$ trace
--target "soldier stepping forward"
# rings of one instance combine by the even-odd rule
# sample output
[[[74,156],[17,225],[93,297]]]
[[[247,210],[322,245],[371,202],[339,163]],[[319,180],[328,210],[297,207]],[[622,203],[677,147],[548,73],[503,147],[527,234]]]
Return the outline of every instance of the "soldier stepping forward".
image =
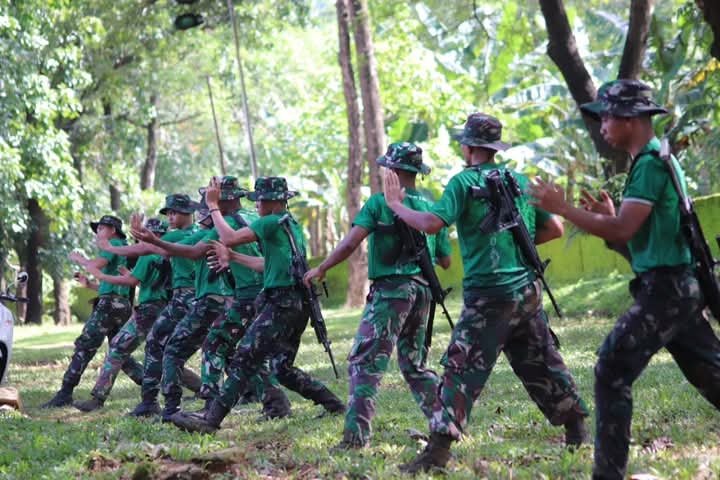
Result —
[[[111,284],[132,287],[140,286],[137,305],[131,318],[111,340],[109,350],[91,394],[92,398],[83,402],[77,402],[73,405],[83,412],[90,412],[101,408],[108,397],[118,374],[122,366],[132,353],[144,340],[150,328],[168,301],[167,289],[169,285],[170,265],[162,256],[155,254],[141,256],[131,272],[123,267],[119,268],[121,275],[105,275],[100,270],[88,265],[86,270],[97,279]],[[161,236],[167,232],[168,225],[157,218],[147,219],[146,227],[156,235]]]
[[[455,136],[461,144],[466,169],[451,178],[440,200],[427,212],[420,212],[407,207],[396,175],[391,171],[385,171],[385,197],[390,208],[412,227],[430,233],[439,231],[442,227],[457,223],[458,235],[464,268],[462,312],[442,361],[445,368],[430,422],[431,438],[425,450],[412,462],[400,468],[411,473],[443,466],[449,461],[451,443],[460,439],[467,426],[473,403],[482,390],[501,351],[505,353],[513,369],[534,401],[552,425],[565,425],[566,444],[573,445],[581,444],[587,435],[584,424],[588,411],[578,394],[574,381],[557,350],[548,327],[546,315],[542,308],[540,283],[528,267],[510,231],[481,233],[480,224],[489,212],[487,202],[472,198],[471,187],[486,187],[485,176],[493,170],[506,170],[494,162],[494,152],[508,148],[501,140],[501,123],[489,115],[476,113],[470,115],[461,134]],[[536,244],[560,237],[563,231],[561,221],[529,205],[525,194],[516,198],[516,204]],[[523,175],[510,171],[522,190],[529,181]]]
[[[583,230],[604,239],[609,247],[624,255],[629,261],[636,276],[629,284],[635,303],[620,317],[600,348],[595,374],[596,428],[593,479],[621,479],[625,477],[633,406],[632,385],[658,350],[666,348],[690,383],[716,408],[720,408],[720,342],[703,314],[705,303],[694,268],[690,249],[681,229],[679,199],[671,181],[670,172],[660,156],[660,143],[654,133],[650,116],[668,112],[652,100],[650,87],[636,80],[617,80],[601,85],[596,101],[580,106],[583,112],[601,122],[601,134],[610,145],[631,155],[633,159],[624,187],[621,206],[617,215],[611,197],[603,190],[599,200],[588,192],[583,192],[582,208],[573,207],[564,199],[563,188],[537,180],[532,192],[540,207],[562,216]],[[688,192],[684,174],[678,162],[673,157],[672,162],[682,190]]]
[[[270,358],[273,372],[282,385],[323,406],[329,413],[344,413],[344,404],[323,384],[293,365],[302,335],[308,323],[309,313],[308,306],[302,301],[302,288],[291,275],[291,248],[289,238],[278,221],[285,215],[289,215],[286,201],[297,193],[288,191],[286,180],[280,177],[261,177],[256,180],[255,191],[248,194],[248,199],[256,201],[260,218],[247,227],[234,231],[214,208],[219,191],[213,182],[207,192],[207,198],[220,239],[229,246],[258,241],[262,247],[265,258],[264,269],[264,289],[260,296],[258,314],[238,345],[228,373],[228,378],[220,392],[203,415],[189,414],[182,412],[173,417],[173,422],[179,427],[190,431],[213,432],[217,430],[230,409],[246,389],[252,376],[262,369],[265,361]],[[291,218],[291,227],[296,245],[304,252],[305,244],[300,226]]]
[[[329,269],[348,258],[368,235],[368,276],[372,283],[360,324],[349,357],[350,394],[342,440],[336,449],[361,448],[369,444],[378,388],[388,365],[393,349],[397,345],[399,367],[423,413],[430,419],[436,398],[439,379],[436,373],[425,367],[427,323],[432,301],[428,281],[423,278],[416,259],[403,256],[405,249],[396,231],[396,221],[381,192],[371,196],[356,216],[348,234],[324,261],[305,275],[306,284],[314,279],[322,280]],[[391,143],[385,155],[378,158],[377,163],[396,172],[406,194],[403,202],[416,210],[427,211],[432,205],[415,187],[417,173],[427,175],[431,169],[422,162],[422,150],[411,142]],[[450,266],[450,247],[446,228],[442,228],[437,236],[433,235],[427,237],[430,254],[444,269]]]
[[[52,399],[42,405],[42,409],[67,406],[72,404],[72,392],[79,382],[83,372],[103,342],[104,338],[112,339],[131,315],[131,306],[128,297],[130,289],[126,286],[115,285],[102,281],[97,285],[87,283],[85,277],[80,277],[87,287],[96,289],[99,294],[91,315],[85,323],[81,334],[75,341],[75,348],[69,365],[64,375],[61,388]],[[96,259],[88,259],[76,252],[70,254],[69,259],[85,268],[90,266],[101,270],[104,274],[113,276],[118,275],[120,266],[126,266],[126,258],[108,252],[102,251]],[[126,245],[126,236],[122,229],[122,222],[119,218],[106,214],[97,222],[91,222],[90,225],[97,238],[103,238],[113,245]],[[142,383],[142,366],[131,357],[122,365],[122,369],[137,385]]]

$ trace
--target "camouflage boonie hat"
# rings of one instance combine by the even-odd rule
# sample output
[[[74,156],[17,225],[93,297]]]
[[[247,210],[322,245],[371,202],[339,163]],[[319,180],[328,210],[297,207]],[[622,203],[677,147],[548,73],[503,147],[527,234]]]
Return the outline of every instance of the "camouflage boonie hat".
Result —
[[[247,190],[242,188],[238,185],[238,181],[237,177],[231,176],[223,176],[218,179],[220,190],[220,200],[233,200],[245,197],[247,193]]]
[[[299,193],[298,192],[288,190],[287,182],[285,178],[281,177],[258,177],[255,182],[255,190],[247,194],[247,198],[253,201],[260,200],[286,200],[295,196]]]
[[[626,118],[644,115],[667,114],[667,110],[652,100],[651,91],[649,86],[637,80],[621,79],[604,83],[598,90],[596,101],[583,104],[579,107],[582,112],[599,121],[602,114]]]
[[[158,218],[150,218],[146,220],[145,225],[146,228],[157,235],[162,235],[166,233],[169,227],[166,222]]]
[[[165,197],[165,206],[159,210],[159,214],[166,215],[171,210],[185,214],[190,214],[199,208],[200,204],[191,200],[189,196],[185,194],[172,194]]]
[[[430,167],[422,163],[422,149],[413,143],[407,142],[396,142],[389,145],[386,154],[377,158],[376,163],[387,168],[404,170],[425,175],[431,171]]]
[[[104,225],[112,227],[115,229],[117,234],[120,238],[125,239],[126,237],[125,233],[122,230],[122,220],[114,216],[110,215],[104,215],[96,222],[90,222],[90,225],[93,232],[97,233],[97,227],[100,225]]]
[[[498,119],[492,116],[481,113],[473,113],[469,115],[462,131],[453,135],[453,138],[462,144],[475,147],[481,147],[499,151],[506,150],[510,145],[501,141],[502,125]]]

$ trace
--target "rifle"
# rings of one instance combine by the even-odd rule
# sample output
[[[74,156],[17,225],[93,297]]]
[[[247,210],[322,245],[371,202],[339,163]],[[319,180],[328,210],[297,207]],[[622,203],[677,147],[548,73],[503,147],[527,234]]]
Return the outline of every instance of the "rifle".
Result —
[[[411,228],[402,220],[396,215],[394,215],[394,225],[401,244],[401,252],[405,254],[410,260],[416,262],[421,271],[421,274],[428,283],[431,293],[432,299],[432,303],[426,331],[425,346],[429,350],[432,340],[435,306],[439,304],[452,330],[455,326],[443,301],[452,289],[443,289],[433,265],[432,259],[428,248],[426,236],[417,230]]]
[[[558,317],[563,318],[559,307],[544,277],[544,272],[551,260],[541,260],[535,244],[515,203],[515,198],[520,197],[522,193],[516,179],[512,175],[510,171],[505,170],[503,176],[498,169],[489,172],[486,178],[486,187],[471,186],[471,197],[488,200],[490,211],[481,223],[480,228],[483,233],[498,232],[508,230],[512,233],[514,241],[519,248],[524,258],[541,282],[550,299]]]
[[[708,307],[716,320],[720,323],[720,289],[715,272],[715,267],[719,262],[714,259],[706,241],[691,198],[685,194],[672,161],[668,139],[663,137],[661,144],[660,157],[668,168],[673,186],[679,198],[681,230],[690,248],[694,263],[695,271],[703,294]],[[720,235],[716,239],[720,247]]]
[[[307,287],[303,281],[303,277],[309,268],[305,255],[299,251],[289,224],[291,217],[289,214],[285,214],[278,221],[278,223],[287,235],[292,252],[291,274],[301,288],[304,301],[309,305],[310,313],[310,321],[316,335],[318,342],[323,345],[325,351],[328,355],[336,378],[340,378],[338,373],[331,348],[331,343],[328,338],[326,324],[320,307],[319,296],[313,286]],[[325,295],[329,296],[325,282],[322,282]]]

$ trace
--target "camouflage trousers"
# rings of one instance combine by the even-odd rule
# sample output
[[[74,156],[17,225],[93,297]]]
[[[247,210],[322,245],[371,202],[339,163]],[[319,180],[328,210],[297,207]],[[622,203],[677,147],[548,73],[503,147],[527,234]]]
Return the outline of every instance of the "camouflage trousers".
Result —
[[[78,384],[85,369],[107,336],[109,342],[116,335],[120,328],[127,320],[131,313],[130,303],[127,298],[114,295],[102,295],[98,299],[91,315],[86,322],[80,335],[74,342],[75,348],[68,368],[63,376],[63,388],[71,390]],[[135,383],[142,384],[142,366],[132,358],[127,358],[121,368]]]
[[[178,324],[186,315],[195,296],[195,291],[191,288],[181,288],[173,290],[173,296],[170,301],[160,314],[151,329],[146,340],[144,366],[144,373],[142,385],[142,400],[150,402],[155,401],[159,394],[162,375],[162,368],[163,354],[168,340]]]
[[[393,349],[397,345],[399,367],[416,401],[425,415],[430,418],[437,395],[439,377],[435,372],[424,367],[426,329],[431,300],[430,288],[406,277],[401,278],[377,280],[372,285],[353,346],[348,356],[350,384],[349,400],[344,429],[344,440],[356,444],[367,444],[371,435],[371,422],[374,415],[378,387],[387,368]]]
[[[306,398],[324,406],[342,404],[340,400],[322,383],[293,365],[299,346],[302,334],[307,326],[309,315],[309,309],[304,303],[299,290],[290,288],[265,289],[258,297],[258,314],[239,343],[229,368],[228,377],[220,392],[219,401],[228,408],[234,406],[240,395],[246,391],[253,376],[261,372],[269,359],[271,368],[280,384]]]
[[[205,339],[211,325],[217,320],[223,316],[226,306],[229,302],[228,297],[213,295],[208,295],[195,300],[186,316],[179,322],[168,340],[163,356],[162,369],[162,382],[161,386],[166,406],[174,407],[179,405],[182,397],[181,377],[186,362],[200,347]]]
[[[91,394],[95,398],[102,400],[107,399],[121,368],[131,355],[144,340],[148,332],[160,313],[166,305],[166,301],[151,301],[136,306],[132,317],[110,341],[109,350]]]
[[[720,408],[720,342],[703,314],[704,301],[695,274],[688,268],[662,268],[643,273],[631,282],[630,288],[635,301],[628,311],[621,316],[599,350],[599,357],[595,368],[596,430],[593,478],[612,479],[624,479],[627,460],[633,404],[632,397],[632,384],[640,375],[654,354],[663,347],[667,349],[689,382],[716,408]]]
[[[467,426],[473,404],[481,392],[495,364],[500,352],[504,352],[514,372],[520,379],[530,396],[552,425],[560,425],[588,415],[587,407],[579,395],[573,378],[556,348],[547,324],[547,318],[541,304],[542,293],[539,280],[517,291],[510,297],[491,296],[477,290],[467,289],[464,293],[464,303],[461,316],[453,331],[448,348],[441,361],[445,368],[438,396],[430,423],[430,430],[459,439]]]

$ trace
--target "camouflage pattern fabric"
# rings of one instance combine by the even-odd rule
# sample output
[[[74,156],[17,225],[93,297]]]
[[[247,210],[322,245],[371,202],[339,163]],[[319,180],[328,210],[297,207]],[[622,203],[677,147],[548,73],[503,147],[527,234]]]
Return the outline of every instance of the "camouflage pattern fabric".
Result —
[[[470,146],[487,148],[494,150],[506,150],[510,145],[501,141],[502,131],[502,124],[496,117],[482,113],[477,112],[469,115],[465,124],[461,132],[453,133],[453,138],[462,144]]]
[[[469,289],[464,292],[464,304],[460,319],[454,329],[449,346],[441,362],[445,368],[439,393],[430,423],[430,430],[459,440],[468,423],[472,406],[484,387],[500,352],[504,352],[515,374],[519,377],[530,396],[552,425],[560,425],[588,415],[588,410],[578,393],[574,380],[556,349],[547,324],[547,318],[542,308],[540,282],[536,281],[515,292],[512,296],[489,296],[480,290]]]
[[[248,193],[247,198],[252,201],[263,200],[286,200],[296,196],[298,192],[288,190],[287,180],[283,177],[274,177],[258,177],[255,182],[254,191]]]
[[[230,361],[235,353],[236,346],[242,338],[255,317],[255,299],[239,298],[235,297],[231,306],[226,309],[225,314],[214,322],[210,329],[202,347],[202,362],[201,366],[202,384],[199,394],[200,398],[209,399],[217,398],[223,385],[224,372],[229,368]],[[249,387],[257,399],[262,399],[264,412],[270,417],[289,414],[289,401],[284,393],[279,389],[278,380],[269,372],[269,361],[265,361],[257,373],[250,378]]]
[[[388,168],[399,169],[421,174],[426,175],[431,171],[430,167],[422,162],[422,149],[413,143],[409,142],[396,142],[389,145],[385,155],[381,156],[376,159],[377,164]]]
[[[235,405],[240,395],[245,392],[252,377],[261,371],[266,360],[270,359],[272,370],[280,384],[329,409],[343,404],[324,384],[293,365],[299,346],[302,334],[307,326],[309,316],[308,309],[303,303],[300,291],[292,288],[273,288],[264,290],[257,299],[258,314],[239,343],[228,372],[228,377],[220,393],[219,401],[229,409]]]
[[[371,437],[371,421],[374,415],[378,388],[388,365],[393,349],[397,345],[399,367],[423,413],[430,419],[432,408],[436,400],[439,377],[435,372],[424,367],[426,329],[431,299],[430,288],[406,277],[377,280],[372,285],[353,346],[348,357],[349,365],[350,387],[348,408],[345,419],[343,439],[354,445],[366,445]]]
[[[86,322],[80,335],[74,342],[75,349],[68,368],[63,377],[63,387],[71,390],[78,384],[85,369],[94,356],[106,337],[110,342],[131,314],[131,308],[127,298],[114,295],[100,295],[90,317]],[[132,358],[128,358],[121,368],[138,385],[142,383],[143,371],[142,366]]]
[[[595,370],[596,425],[594,478],[613,479],[624,479],[627,460],[633,404],[632,397],[632,385],[658,350],[665,347],[672,356],[689,382],[716,408],[720,408],[720,343],[702,312],[704,303],[697,279],[689,268],[655,269],[642,274],[630,283],[635,301],[628,311],[621,316],[601,347]]]
[[[206,336],[211,325],[224,314],[227,298],[222,296],[208,295],[195,300],[187,315],[179,322],[168,340],[163,356],[162,369],[162,382],[161,386],[166,406],[178,406],[182,397],[181,376],[185,363],[200,347]]]
[[[187,314],[192,301],[196,295],[193,288],[180,288],[174,290],[172,299],[159,315],[146,339],[143,382],[142,387],[142,400],[147,401],[155,401],[159,393],[162,375],[162,367],[163,355],[168,340],[178,324]]]
[[[656,103],[652,98],[652,92],[649,86],[637,80],[627,79],[620,79],[604,83],[598,90],[596,101],[582,104],[580,107],[581,111],[599,121],[602,115],[610,115],[618,117],[633,117],[644,115],[667,114],[667,110]]]
[[[137,306],[132,317],[111,340],[108,352],[91,394],[95,398],[103,400],[107,399],[119,372],[121,368],[135,350],[144,340],[156,319],[167,303],[159,300],[144,303]]]

